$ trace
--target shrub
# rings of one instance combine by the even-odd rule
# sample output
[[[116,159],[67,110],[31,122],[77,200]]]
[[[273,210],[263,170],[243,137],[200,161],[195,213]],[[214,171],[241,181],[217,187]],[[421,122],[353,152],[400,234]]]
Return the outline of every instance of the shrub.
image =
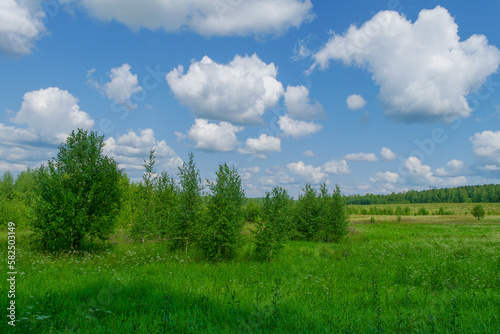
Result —
[[[325,184],[321,185],[321,202],[322,214],[321,212],[319,239],[325,242],[337,242],[346,235],[348,234],[349,215],[347,214],[345,202],[337,184],[333,194],[329,195]]]
[[[294,222],[297,238],[305,240],[312,240],[317,236],[319,228],[319,223],[322,218],[320,216],[321,206],[316,190],[313,189],[310,184],[306,184],[305,188],[302,189],[302,193],[299,197],[294,207]]]

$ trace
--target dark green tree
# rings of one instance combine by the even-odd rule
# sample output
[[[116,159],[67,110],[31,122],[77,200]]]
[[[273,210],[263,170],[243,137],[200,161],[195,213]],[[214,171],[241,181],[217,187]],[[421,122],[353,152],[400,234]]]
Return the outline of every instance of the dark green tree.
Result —
[[[179,188],[176,184],[173,178],[169,176],[167,172],[162,172],[159,176],[156,183],[156,204],[155,202],[157,225],[157,232],[159,237],[163,238],[167,237],[169,232],[179,217]]]
[[[209,183],[209,187],[212,193],[208,197],[208,207],[206,221],[206,225],[204,226],[201,241],[201,245],[207,259],[214,261],[227,260],[233,258],[236,254],[238,248],[241,244],[241,233],[243,226],[243,211],[242,207],[245,197],[241,184],[241,178],[237,171],[234,167],[230,168],[224,163],[219,166],[219,169],[216,173],[216,181]]]
[[[325,184],[323,184],[320,189],[321,195],[321,207],[322,209],[319,232],[319,239],[325,242],[338,242],[343,237],[348,234],[348,228],[349,220],[344,199],[337,184],[335,189],[331,195],[329,194]]]
[[[299,239],[308,240],[312,240],[317,236],[321,217],[320,218],[321,204],[317,192],[310,184],[306,184],[304,189],[302,187],[302,192],[294,206],[294,224],[296,232],[296,237]]]
[[[38,169],[37,178],[38,197],[35,206],[35,216],[31,225],[35,239],[48,248],[56,247],[73,248],[78,248],[86,238],[104,240],[113,230],[120,205],[121,189],[119,185],[122,172],[113,159],[102,154],[104,136],[100,136],[96,133],[78,129],[77,133],[73,131],[64,144],[60,145],[57,157],[48,161],[47,165],[43,165]]]
[[[484,217],[486,213],[482,205],[478,204],[479,205],[475,205],[471,210],[471,214],[476,218],[479,220]]]
[[[154,169],[155,160],[154,149],[151,149],[149,153],[149,160],[144,160],[143,166],[145,169],[143,176],[143,182],[139,187],[139,198],[137,198],[138,204],[133,226],[131,232],[134,239],[139,240],[143,243],[148,236],[152,234],[154,229],[155,215],[154,205],[155,203],[155,190],[157,179]]]
[[[275,258],[282,249],[289,237],[291,225],[291,208],[292,200],[284,188],[277,186],[271,192],[267,192],[263,205],[263,212],[264,216],[262,222],[257,222],[255,234],[255,252],[257,257],[262,260],[266,260],[270,262]]]

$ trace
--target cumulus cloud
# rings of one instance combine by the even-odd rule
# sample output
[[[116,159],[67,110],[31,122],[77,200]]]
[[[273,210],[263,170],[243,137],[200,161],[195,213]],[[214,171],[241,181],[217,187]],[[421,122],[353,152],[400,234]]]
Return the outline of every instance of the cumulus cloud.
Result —
[[[380,154],[383,159],[386,160],[392,160],[396,159],[398,155],[391,150],[391,149],[384,147],[381,150]]]
[[[311,165],[305,165],[305,162],[300,161],[296,163],[291,163],[286,166],[292,173],[301,177],[307,182],[312,184],[329,183],[328,174],[324,172],[322,172],[320,167],[315,167]]]
[[[262,134],[257,138],[249,138],[246,140],[246,144],[244,148],[237,149],[241,154],[253,154],[256,158],[265,159],[267,158],[267,154],[275,152],[281,152],[281,139],[276,137],[269,136],[266,134]]]
[[[322,171],[329,174],[335,174],[339,175],[344,174],[350,174],[351,172],[346,161],[347,160],[339,160],[341,161],[336,160],[332,160],[327,162],[323,165]]]
[[[177,31],[183,29],[188,29],[205,36],[222,35],[236,35],[243,36],[250,35],[277,34],[282,33],[291,27],[299,27],[302,23],[311,21],[314,17],[311,0],[277,0],[273,1],[261,0],[232,1],[180,0],[161,1],[151,0],[137,1],[109,0],[81,0],[81,5],[86,8],[91,15],[103,21],[110,21],[115,20],[124,24],[131,29],[135,31],[142,27],[152,30],[162,28],[166,31]]]
[[[365,100],[361,95],[357,94],[353,94],[349,96],[346,98],[347,107],[352,110],[356,110],[362,108],[366,105],[366,101]]]
[[[236,133],[242,130],[244,128],[235,126],[227,122],[220,122],[220,124],[210,123],[206,120],[202,119],[195,119],[195,123],[188,132],[187,137],[194,143],[196,148],[201,150],[217,152],[225,152],[232,151],[239,143],[237,139]]]
[[[178,166],[182,166],[182,159],[177,155],[173,149],[168,146],[164,140],[159,141],[155,137],[154,131],[150,128],[141,130],[138,134],[130,129],[126,134],[119,135],[116,139],[110,136],[104,143],[103,153],[114,158],[121,168],[125,168],[128,171],[132,171],[143,170],[144,159],[148,159],[150,149],[154,149],[156,158],[156,168],[159,170],[166,170],[170,172],[175,172]]]
[[[17,130],[20,131],[27,131],[31,134],[27,137],[34,139],[34,135],[41,141],[54,144],[59,144],[65,141],[68,135],[77,128],[90,129],[94,126],[94,122],[86,112],[80,110],[77,99],[66,90],[62,90],[56,87],[48,87],[50,88],[29,92],[24,95],[21,108],[11,120],[18,124],[28,124],[27,130]]]
[[[288,113],[293,117],[297,119],[308,120],[324,118],[325,117],[325,113],[322,106],[319,102],[311,102],[309,95],[309,91],[306,87],[302,86],[287,86],[286,92],[284,94],[285,104],[287,108]]]
[[[393,172],[387,171],[383,173],[381,172],[377,172],[375,177],[370,177],[369,180],[371,182],[392,183],[397,183],[399,179],[399,174]]]
[[[461,185],[466,184],[467,180],[464,176],[452,177],[445,179],[437,177],[431,172],[431,167],[427,165],[423,165],[418,157],[413,156],[405,160],[404,166],[404,175],[406,179],[407,183],[412,184],[422,185],[439,186],[457,186]]]
[[[249,56],[237,56],[228,64],[218,64],[207,56],[198,62],[192,62],[186,74],[183,66],[179,66],[167,74],[166,79],[176,98],[183,104],[187,105],[196,117],[205,119],[230,122],[236,124],[261,124],[261,117],[265,111],[275,106],[284,92],[282,84],[276,80],[277,69],[273,63],[266,65],[256,54]]]
[[[474,156],[483,162],[489,163],[500,164],[500,131],[484,131],[479,133],[475,133],[470,139],[472,146],[472,151]]]
[[[287,115],[279,117],[278,124],[280,128],[283,132],[283,137],[291,137],[298,138],[312,134],[321,130],[322,126],[313,122],[307,122],[293,119]]]
[[[466,96],[475,90],[491,74],[496,72],[500,63],[500,52],[495,46],[489,45],[485,35],[474,35],[462,42],[458,34],[458,27],[450,13],[444,8],[439,6],[431,10],[422,10],[414,24],[395,11],[382,11],[359,27],[353,25],[342,35],[334,34],[322,49],[313,55],[315,63],[311,69],[318,66],[323,69],[327,68],[330,60],[341,60],[344,64],[356,66],[369,70],[375,83],[380,86],[380,98],[385,107],[387,116],[406,122],[439,121],[451,122],[456,117],[468,117],[472,110],[466,100]]]
[[[131,73],[131,67],[127,62],[122,65],[123,66],[112,68],[108,75],[110,80],[104,84],[100,84],[92,77],[96,70],[96,69],[87,70],[87,81],[88,85],[101,91],[111,100],[115,101],[117,103],[127,105],[130,109],[138,107],[131,102],[132,94],[140,92],[142,88],[138,83],[138,79],[137,75]]]
[[[105,84],[104,91],[109,99],[113,100],[120,103],[126,103],[130,104],[130,100],[133,93],[138,93],[143,89],[138,84],[138,80],[137,75],[130,72],[131,68],[129,64],[125,63],[120,67],[112,68],[109,76],[111,80]]]
[[[303,156],[304,155],[308,157],[314,157],[315,155],[312,150],[305,150],[307,151],[303,152]]]
[[[353,153],[345,155],[343,159],[349,161],[369,161],[373,162],[378,160],[378,159],[375,154],[371,153]]]
[[[40,5],[39,1],[31,0],[20,1],[12,0],[4,0],[0,2],[0,52],[7,54],[29,54],[34,47],[34,42],[40,38],[46,31],[43,21],[45,17],[45,13]]]
[[[440,168],[436,169],[435,174],[435,175],[440,176],[449,176],[456,175],[463,170],[464,166],[464,162],[456,159],[452,159],[447,163],[448,171],[444,168]]]

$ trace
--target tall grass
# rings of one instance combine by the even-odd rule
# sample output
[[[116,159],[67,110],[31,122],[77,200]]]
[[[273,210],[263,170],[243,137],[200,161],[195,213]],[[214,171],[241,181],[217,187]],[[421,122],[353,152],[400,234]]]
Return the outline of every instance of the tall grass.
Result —
[[[498,333],[500,326],[500,223],[481,222],[465,224],[408,224],[400,223],[354,224],[348,238],[337,244],[322,244],[307,242],[289,242],[274,263],[261,263],[253,259],[249,241],[233,262],[209,264],[196,252],[171,252],[161,243],[147,242],[143,244],[132,243],[123,231],[116,233],[108,242],[77,253],[41,253],[30,249],[24,233],[18,235],[18,272],[16,302],[17,320],[15,329],[7,328],[6,319],[0,325],[0,332],[29,333],[344,333]],[[0,248],[7,250],[6,235],[1,233]],[[1,269],[6,272],[6,251],[2,251]],[[7,309],[6,298],[1,298],[1,308]],[[7,296],[6,286],[3,282],[0,293]]]

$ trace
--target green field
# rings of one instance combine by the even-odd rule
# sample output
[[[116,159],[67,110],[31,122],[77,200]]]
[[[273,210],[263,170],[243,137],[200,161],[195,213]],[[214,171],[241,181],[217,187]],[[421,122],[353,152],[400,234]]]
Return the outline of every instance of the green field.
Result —
[[[208,264],[195,253],[170,253],[164,244],[151,242],[140,244],[131,242],[125,230],[113,234],[108,242],[78,253],[42,253],[30,249],[26,232],[17,231],[16,327],[7,326],[5,315],[0,328],[0,332],[27,333],[316,333],[500,333],[500,217],[489,215],[479,222],[470,216],[404,216],[401,223],[397,223],[394,216],[376,216],[376,223],[366,223],[368,217],[353,216],[349,237],[337,244],[321,244],[309,242],[289,242],[278,259],[272,263],[256,262],[251,255],[249,226],[245,231],[246,245],[232,263]],[[3,255],[1,269],[6,272],[7,233],[2,231],[0,241]],[[7,309],[7,286],[2,283],[2,309]]]

